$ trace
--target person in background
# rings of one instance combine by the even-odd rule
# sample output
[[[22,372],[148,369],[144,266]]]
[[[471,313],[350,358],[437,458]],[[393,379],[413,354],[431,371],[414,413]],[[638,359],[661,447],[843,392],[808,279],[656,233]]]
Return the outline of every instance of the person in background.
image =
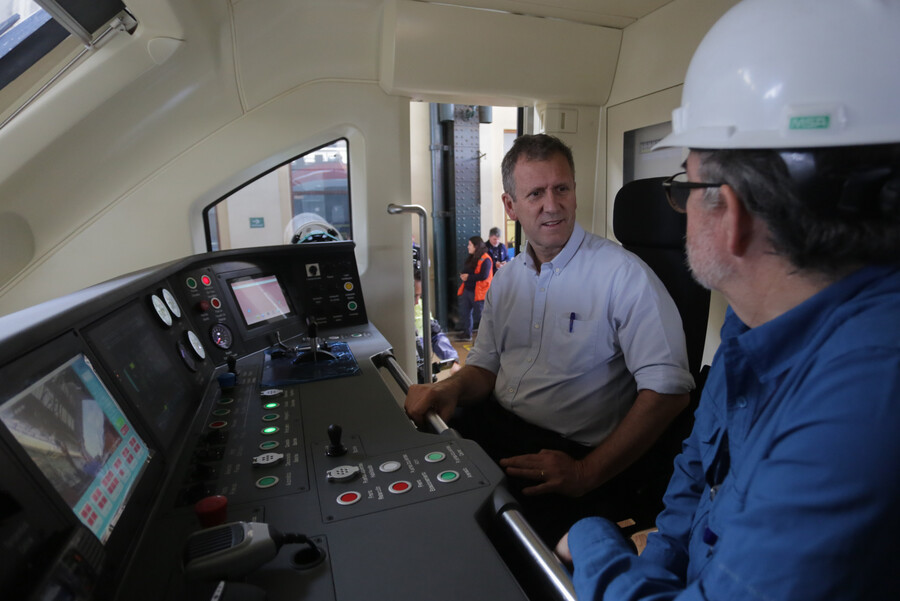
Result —
[[[458,341],[471,341],[474,326],[480,323],[485,297],[491,284],[493,273],[492,261],[488,253],[484,241],[478,236],[474,236],[468,239],[467,247],[468,255],[459,278],[463,281],[458,289],[459,303],[458,307],[460,323],[462,329],[457,338]]]
[[[596,517],[576,523],[558,546],[559,555],[574,562],[574,584],[579,599],[801,599],[808,601],[900,599],[900,444],[900,139],[900,116],[894,99],[900,94],[900,3],[864,0],[745,0],[731,9],[711,29],[694,54],[685,79],[681,106],[673,115],[673,131],[659,146],[690,148],[684,170],[664,183],[673,207],[687,214],[687,255],[697,282],[721,292],[729,304],[717,351],[698,407],[694,428],[677,460],[657,525],[640,557],[635,555],[612,524]]]
[[[686,405],[694,382],[689,372],[681,317],[663,285],[646,264],[614,242],[586,233],[576,222],[574,161],[570,149],[556,137],[541,134],[518,137],[503,161],[504,206],[509,217],[519,221],[528,241],[525,249],[498,272],[487,294],[479,335],[460,372],[436,384],[410,387],[404,406],[412,419],[421,424],[429,410],[437,413],[465,436],[474,439],[506,470],[511,488],[541,538],[553,545],[579,516],[623,514],[627,518],[637,489],[645,479],[641,466],[634,465]]]
[[[493,273],[496,274],[496,271],[505,264],[509,259],[507,248],[500,240],[501,231],[499,227],[492,227],[489,232],[489,237],[487,245],[487,251],[493,262]]]
[[[450,372],[454,373],[460,370],[459,355],[442,329],[439,322],[428,313],[429,323],[428,331],[424,327],[424,310],[421,302],[422,288],[422,274],[420,270],[414,268],[415,302],[416,349],[419,362],[424,361],[424,345],[423,336],[426,331],[430,332],[433,356],[440,362],[451,361]],[[424,369],[420,369],[419,384],[424,380]]]

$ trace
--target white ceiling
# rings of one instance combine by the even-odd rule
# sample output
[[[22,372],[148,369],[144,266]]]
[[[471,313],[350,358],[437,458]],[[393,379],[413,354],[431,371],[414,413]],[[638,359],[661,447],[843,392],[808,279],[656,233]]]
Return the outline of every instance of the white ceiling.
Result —
[[[600,26],[622,29],[639,19],[667,4],[673,0],[441,0],[435,3],[448,4],[508,12],[540,17],[553,18]]]

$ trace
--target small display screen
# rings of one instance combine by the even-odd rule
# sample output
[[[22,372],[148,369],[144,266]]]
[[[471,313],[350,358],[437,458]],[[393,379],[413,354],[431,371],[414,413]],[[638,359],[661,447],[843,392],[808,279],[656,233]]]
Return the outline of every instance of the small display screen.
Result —
[[[247,276],[228,281],[245,322],[248,327],[285,318],[292,313],[281,285],[276,276]]]
[[[78,354],[0,406],[0,419],[83,524],[105,543],[110,535],[149,458],[149,451],[83,354]]]
[[[163,446],[168,449],[183,426],[187,413],[196,407],[202,392],[202,381],[196,381],[180,367],[174,346],[161,328],[157,327],[144,303],[134,302],[85,331],[87,338],[102,362],[119,384],[123,393],[155,429]]]

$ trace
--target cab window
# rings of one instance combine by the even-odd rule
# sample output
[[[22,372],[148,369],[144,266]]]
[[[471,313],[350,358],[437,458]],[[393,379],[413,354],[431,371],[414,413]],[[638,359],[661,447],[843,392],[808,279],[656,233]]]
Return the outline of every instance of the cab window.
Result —
[[[300,155],[247,183],[208,206],[204,211],[208,250],[217,250],[319,241],[352,239],[349,175],[349,150],[347,139],[340,139]]]

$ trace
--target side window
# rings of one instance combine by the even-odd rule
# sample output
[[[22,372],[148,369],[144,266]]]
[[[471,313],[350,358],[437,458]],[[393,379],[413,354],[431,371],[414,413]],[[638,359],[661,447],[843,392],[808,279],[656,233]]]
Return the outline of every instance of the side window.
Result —
[[[349,151],[347,139],[339,139],[294,158],[244,185],[206,207],[204,211],[208,250],[216,250],[297,243],[312,241],[352,239],[349,176]]]

